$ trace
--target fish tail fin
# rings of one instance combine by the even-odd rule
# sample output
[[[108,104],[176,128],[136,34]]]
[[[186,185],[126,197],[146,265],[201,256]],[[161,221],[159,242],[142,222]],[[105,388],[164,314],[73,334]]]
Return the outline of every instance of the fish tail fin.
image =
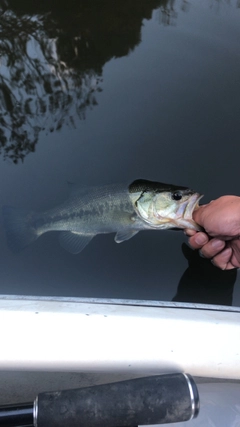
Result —
[[[39,233],[38,233],[36,228],[34,228],[32,219],[33,219],[35,213],[20,209],[9,206],[4,206],[2,211],[3,213],[3,220],[7,238],[8,245],[11,250],[16,253],[20,251],[33,242],[39,237]]]

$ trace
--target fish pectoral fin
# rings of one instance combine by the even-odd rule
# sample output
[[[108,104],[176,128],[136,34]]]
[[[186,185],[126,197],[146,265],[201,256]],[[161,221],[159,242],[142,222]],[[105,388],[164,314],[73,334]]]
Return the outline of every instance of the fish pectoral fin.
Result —
[[[115,239],[114,239],[116,243],[120,243],[126,240],[128,240],[137,234],[140,231],[136,230],[138,231],[125,231],[117,232],[115,236]]]
[[[95,235],[86,235],[74,232],[67,231],[65,232],[61,232],[59,237],[59,241],[62,247],[69,252],[73,254],[77,254],[81,252],[87,245],[92,239]]]

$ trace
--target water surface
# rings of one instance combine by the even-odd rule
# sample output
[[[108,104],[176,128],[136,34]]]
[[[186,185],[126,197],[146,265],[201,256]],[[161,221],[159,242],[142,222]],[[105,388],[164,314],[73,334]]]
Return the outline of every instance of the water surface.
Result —
[[[124,182],[142,178],[188,186],[204,194],[204,203],[225,194],[239,194],[239,146],[240,52],[240,10],[238,1],[197,0],[181,1],[78,1],[59,2],[43,1],[38,6],[26,1],[1,3],[0,131],[1,165],[0,171],[1,205],[9,205],[39,211],[53,207],[68,197],[68,181],[86,185],[98,185]],[[59,245],[56,233],[47,233],[17,256],[8,249],[2,222],[0,232],[1,279],[0,292],[6,294],[52,295],[191,301],[240,305],[240,285],[235,272],[222,272],[185,246],[187,239],[182,232],[146,231],[121,244],[115,244],[113,235],[99,235],[78,255],[70,255]]]

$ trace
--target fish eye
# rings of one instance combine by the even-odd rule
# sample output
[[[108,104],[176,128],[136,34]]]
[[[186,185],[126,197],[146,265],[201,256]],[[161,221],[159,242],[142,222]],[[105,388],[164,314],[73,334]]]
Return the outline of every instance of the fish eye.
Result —
[[[172,195],[172,199],[177,201],[182,199],[182,193],[179,191],[175,191]]]

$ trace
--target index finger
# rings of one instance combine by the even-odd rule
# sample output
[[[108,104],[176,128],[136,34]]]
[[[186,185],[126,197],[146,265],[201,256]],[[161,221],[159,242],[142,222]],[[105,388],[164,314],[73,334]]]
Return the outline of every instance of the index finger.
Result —
[[[194,249],[201,249],[202,247],[203,246],[209,242],[209,238],[207,234],[203,232],[198,232],[193,235],[189,237],[189,242],[190,246]]]
[[[184,229],[184,233],[189,237],[193,236],[198,232],[196,230],[190,229]]]

